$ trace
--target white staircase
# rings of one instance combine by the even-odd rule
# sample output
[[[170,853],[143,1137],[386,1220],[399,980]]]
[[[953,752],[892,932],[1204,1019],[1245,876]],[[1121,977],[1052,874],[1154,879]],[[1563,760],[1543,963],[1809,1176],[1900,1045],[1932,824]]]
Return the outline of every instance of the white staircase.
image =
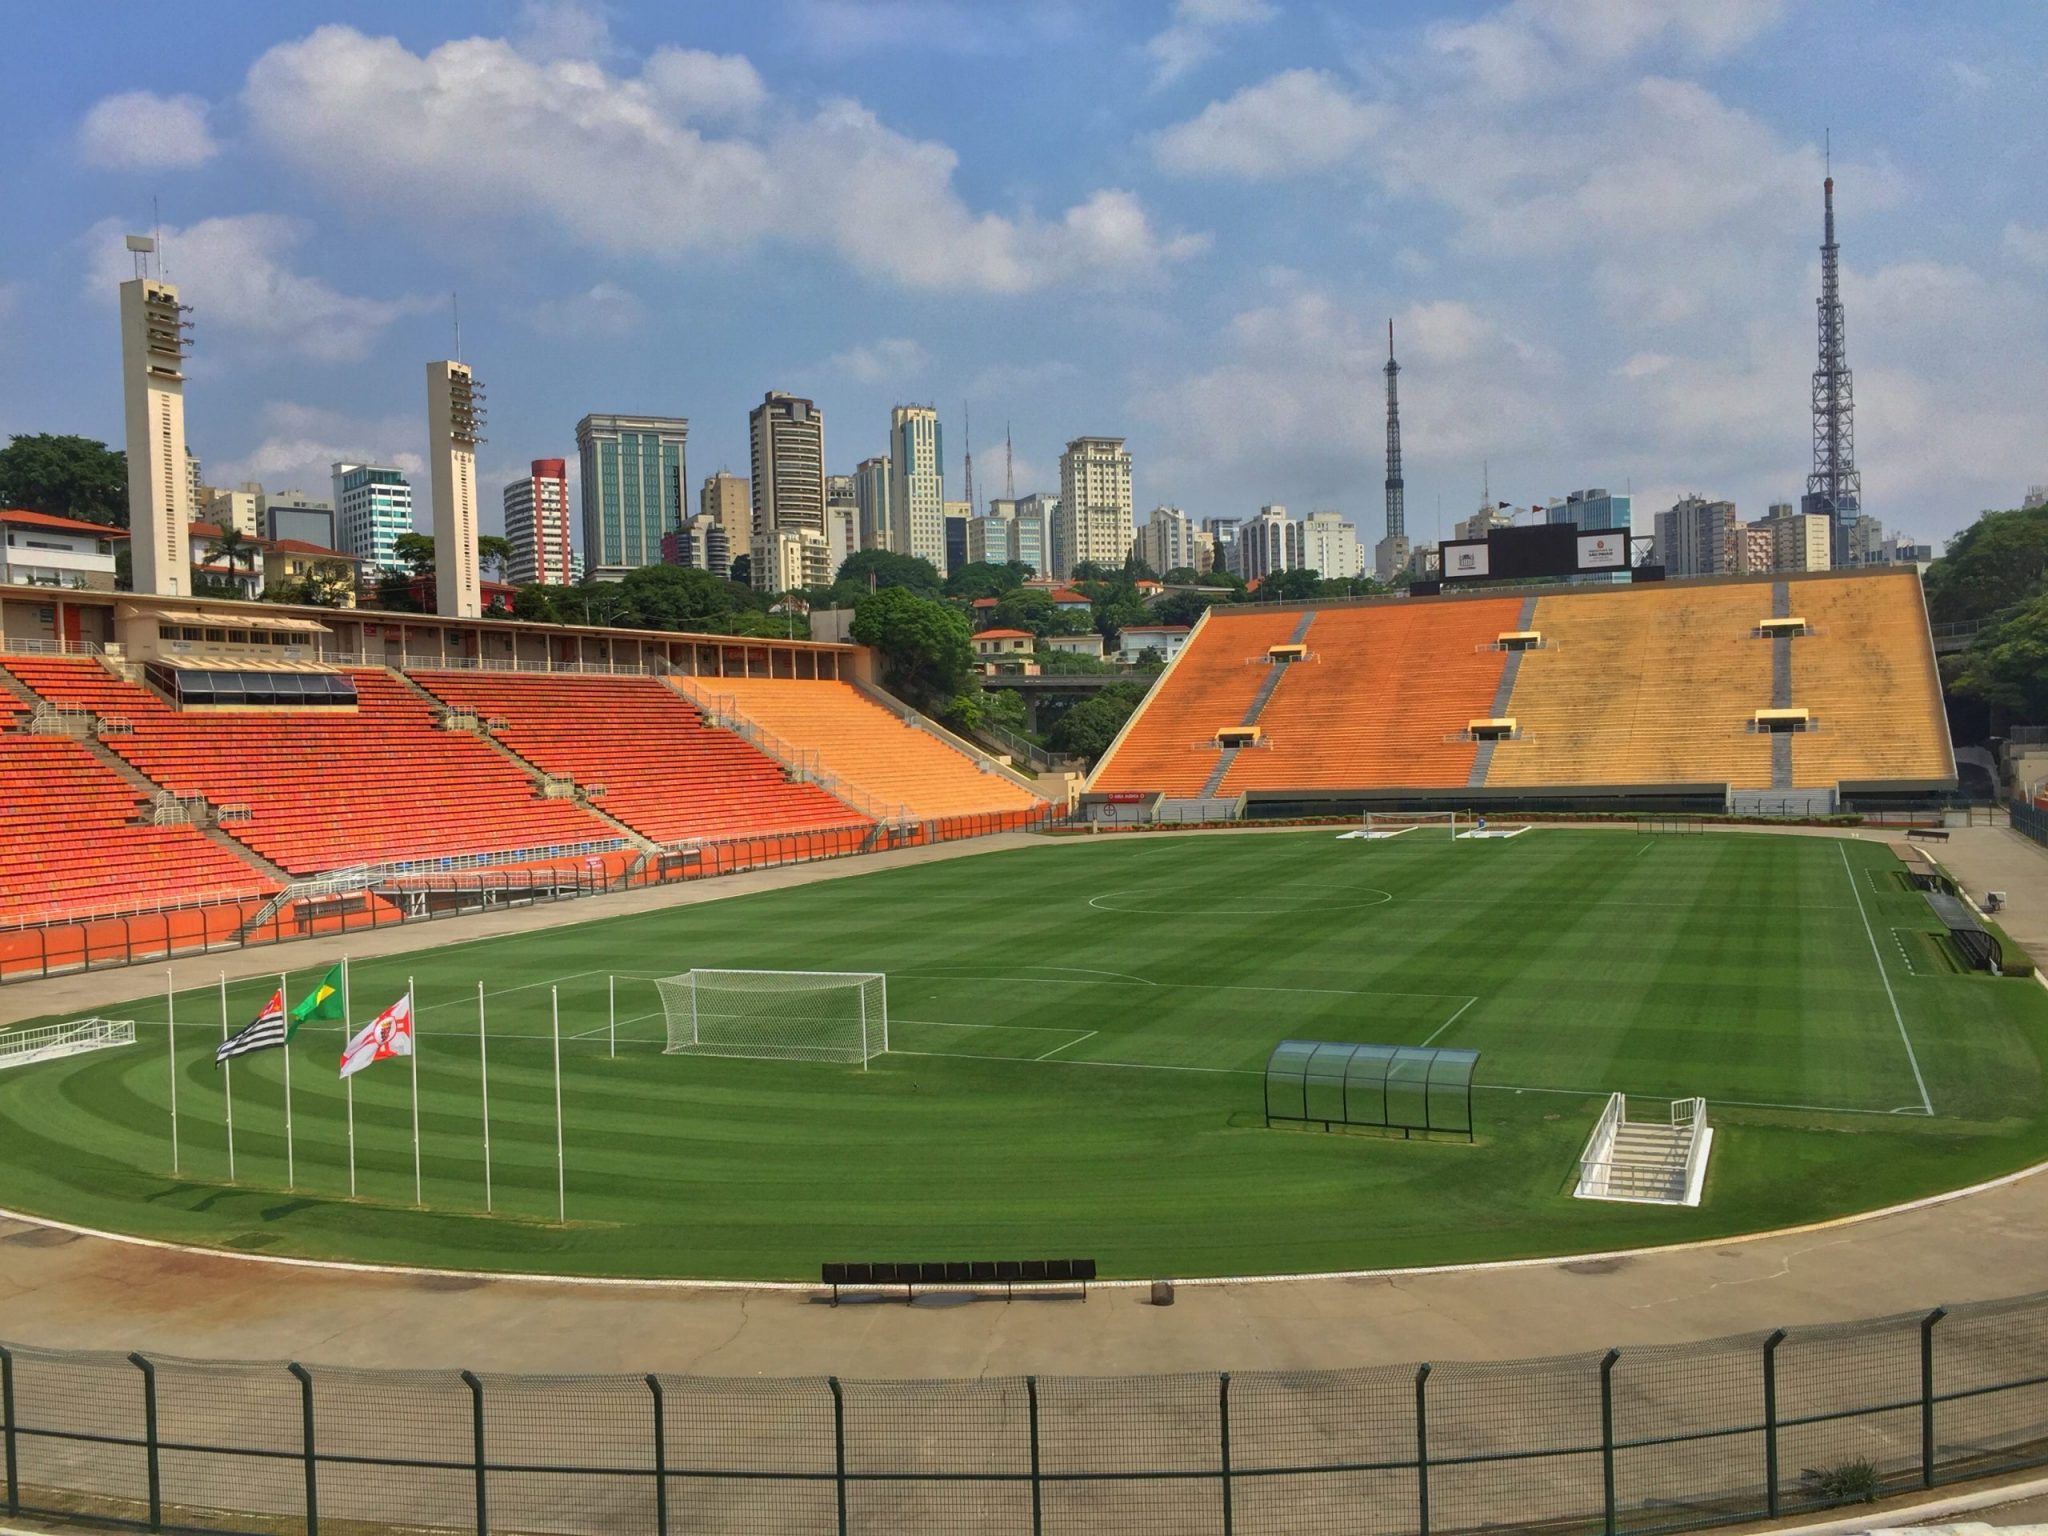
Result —
[[[1672,1101],[1663,1117],[1630,1118],[1627,1095],[1615,1092],[1611,1097],[1583,1152],[1575,1195],[1579,1198],[1694,1206],[1700,1202],[1713,1131],[1707,1124],[1703,1098]]]

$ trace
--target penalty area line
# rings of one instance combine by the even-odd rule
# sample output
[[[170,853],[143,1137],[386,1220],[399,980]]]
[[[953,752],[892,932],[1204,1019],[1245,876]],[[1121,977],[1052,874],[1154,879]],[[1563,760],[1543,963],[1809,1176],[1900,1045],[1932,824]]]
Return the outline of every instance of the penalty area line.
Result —
[[[1838,852],[1861,918],[1872,955],[1891,1008],[1899,1036],[1904,1046],[1921,1099],[1922,1112],[1931,1117],[1935,1111],[1904,1019],[1862,898],[1860,884],[1842,846],[1838,844]]]
[[[1420,1043],[1423,1048],[1429,1046],[1454,1024],[1469,1008],[1479,1000],[1476,996],[1468,998],[1449,1018]]]

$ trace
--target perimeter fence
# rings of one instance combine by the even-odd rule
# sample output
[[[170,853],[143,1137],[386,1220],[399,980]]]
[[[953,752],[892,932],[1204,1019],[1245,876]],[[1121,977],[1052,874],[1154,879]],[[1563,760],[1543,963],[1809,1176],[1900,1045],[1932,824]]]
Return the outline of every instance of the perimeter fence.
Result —
[[[1349,1536],[1486,1530],[1642,1536],[1808,1511],[2048,1463],[2048,1293],[1915,1315],[1513,1363],[1111,1378],[1033,1376],[930,1381],[391,1372],[0,1347],[7,1513],[203,1532],[511,1531],[586,1536],[626,1533],[906,1533]]]

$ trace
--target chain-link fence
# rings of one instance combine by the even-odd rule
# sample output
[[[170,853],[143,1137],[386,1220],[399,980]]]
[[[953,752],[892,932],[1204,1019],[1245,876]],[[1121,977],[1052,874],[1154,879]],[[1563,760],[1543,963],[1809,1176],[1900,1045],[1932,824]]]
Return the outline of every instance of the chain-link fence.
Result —
[[[1512,1530],[1638,1536],[1804,1512],[2048,1463],[2048,1293],[1850,1324],[1523,1362],[1115,1378],[1011,1377],[948,1381],[480,1375],[465,1371],[363,1371],[0,1346],[0,1424],[8,1515],[77,1516],[138,1527],[238,1533],[385,1529],[563,1534],[982,1532],[1003,1536],[1233,1536],[1240,1532],[1312,1536]]]

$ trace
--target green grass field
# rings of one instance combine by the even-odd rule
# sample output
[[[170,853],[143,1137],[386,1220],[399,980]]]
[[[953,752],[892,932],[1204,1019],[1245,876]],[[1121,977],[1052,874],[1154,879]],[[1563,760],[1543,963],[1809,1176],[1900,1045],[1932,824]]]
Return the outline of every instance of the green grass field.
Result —
[[[1479,1260],[1701,1238],[1822,1218],[1954,1187],[2048,1156],[2041,1099],[2048,998],[2036,984],[1956,973],[1924,902],[1878,843],[1761,835],[1648,836],[1554,829],[1483,843],[1424,828],[1384,843],[1299,834],[1072,840],[352,964],[354,1017],[364,1021],[416,978],[425,1209],[415,1209],[407,1064],[380,1063],[354,1080],[359,1199],[348,1200],[339,1026],[307,1026],[293,1048],[297,1189],[286,1190],[279,1052],[235,1064],[236,1182],[228,1182],[216,987],[203,960],[176,968],[182,1177],[171,1177],[164,994],[104,1008],[141,1023],[138,1045],[0,1073],[0,1205],[89,1225],[240,1250],[468,1268],[647,1276],[805,1278],[821,1259],[1096,1256],[1110,1275],[1261,1273]],[[695,966],[886,971],[893,1049],[871,1068],[666,1055],[653,977]],[[1477,1048],[1476,1144],[1263,1126],[1260,1066],[1283,1037]],[[1610,1090],[1654,1097],[1706,1095],[1718,1134],[1704,1204],[1695,1211],[1574,1200],[1576,1157]],[[556,1224],[550,988],[560,989],[569,1224]],[[496,1215],[483,1215],[477,982],[486,988]],[[341,951],[304,943],[277,951],[298,997]],[[245,1023],[274,982],[230,985],[229,1022]],[[104,977],[110,1000],[150,984],[139,969]],[[618,1054],[609,1053],[608,985],[617,974]]]

